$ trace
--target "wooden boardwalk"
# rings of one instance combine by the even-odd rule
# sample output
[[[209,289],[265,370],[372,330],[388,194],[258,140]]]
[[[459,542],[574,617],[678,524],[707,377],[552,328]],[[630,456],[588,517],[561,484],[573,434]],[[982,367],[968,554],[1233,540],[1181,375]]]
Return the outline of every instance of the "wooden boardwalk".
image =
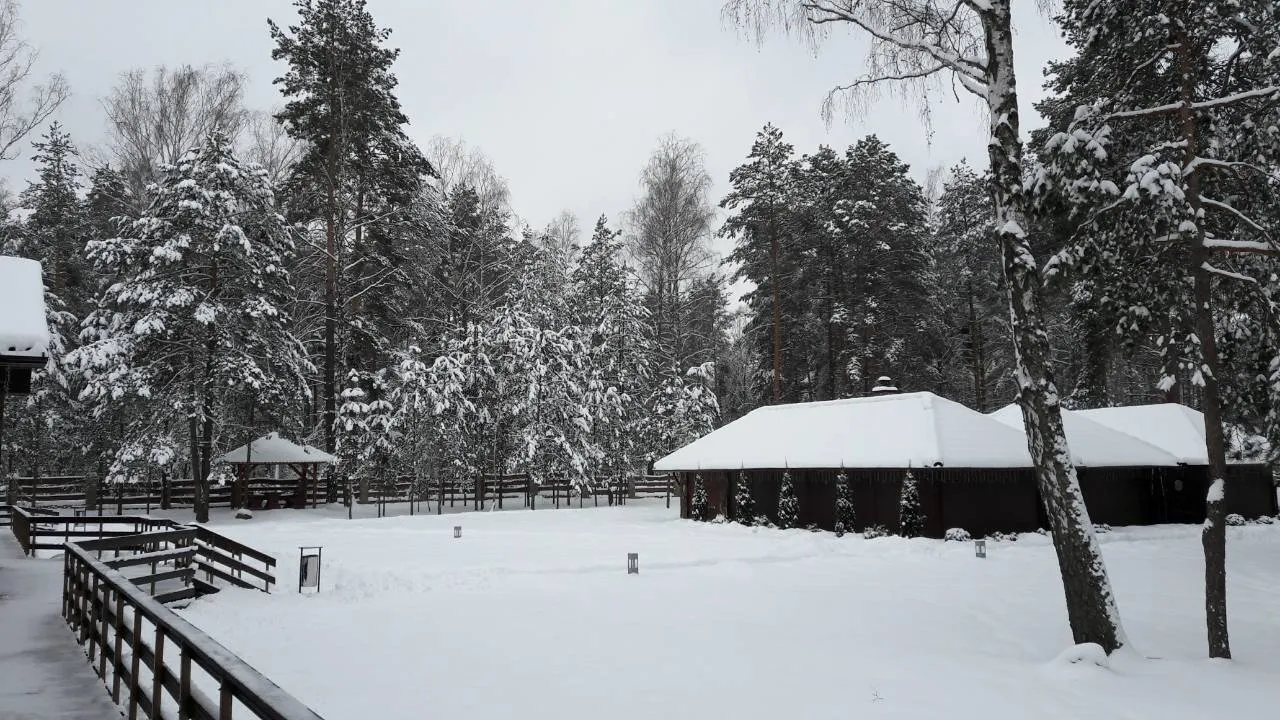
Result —
[[[120,712],[112,702],[60,614],[63,576],[63,559],[25,559],[13,535],[0,532],[0,720],[111,720],[120,717]]]

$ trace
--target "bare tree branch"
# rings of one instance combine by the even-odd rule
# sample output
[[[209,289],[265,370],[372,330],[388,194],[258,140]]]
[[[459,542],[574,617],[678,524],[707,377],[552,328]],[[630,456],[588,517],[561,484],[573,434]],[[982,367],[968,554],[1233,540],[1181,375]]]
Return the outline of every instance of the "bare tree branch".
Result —
[[[28,84],[38,53],[19,34],[19,3],[15,0],[0,0],[0,160],[11,159],[16,156],[15,146],[49,117],[69,97],[70,91],[64,78],[58,74],[51,75],[44,83],[31,86],[25,102],[22,96]]]

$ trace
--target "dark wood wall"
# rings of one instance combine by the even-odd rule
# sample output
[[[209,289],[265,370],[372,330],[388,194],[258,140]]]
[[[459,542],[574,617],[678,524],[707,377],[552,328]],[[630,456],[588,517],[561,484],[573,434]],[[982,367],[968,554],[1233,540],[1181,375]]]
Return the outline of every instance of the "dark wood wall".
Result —
[[[925,535],[941,538],[948,528],[962,528],[979,537],[996,532],[1027,532],[1048,526],[1032,469],[921,468],[913,469],[926,518]],[[1117,526],[1168,523],[1196,523],[1204,521],[1204,500],[1208,485],[1207,468],[1195,466],[1170,468],[1078,468],[1078,477],[1092,522]],[[846,470],[853,488],[857,532],[877,524],[895,532],[899,526],[898,507],[905,468]],[[1269,467],[1259,465],[1234,465],[1229,468],[1226,496],[1227,510],[1249,519],[1277,513],[1276,492]],[[836,478],[840,470],[830,469],[790,470],[799,505],[799,526],[832,530],[835,524]],[[682,474],[684,485],[682,516],[688,518],[694,477],[701,477],[714,513],[732,520],[741,519],[733,501],[734,490],[743,476],[742,471],[704,471]],[[745,476],[751,484],[756,513],[775,522],[783,469],[747,470]]]

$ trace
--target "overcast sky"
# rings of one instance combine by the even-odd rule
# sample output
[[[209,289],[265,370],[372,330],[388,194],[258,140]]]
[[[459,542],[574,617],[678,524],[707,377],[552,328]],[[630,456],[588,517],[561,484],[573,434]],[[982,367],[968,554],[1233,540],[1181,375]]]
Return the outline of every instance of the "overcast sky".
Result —
[[[951,165],[965,158],[979,167],[986,162],[984,118],[971,100],[938,104],[931,143],[914,107],[887,96],[861,118],[836,117],[828,128],[818,112],[827,90],[860,74],[863,47],[847,32],[815,53],[794,38],[775,37],[760,47],[723,22],[717,0],[369,0],[377,24],[392,29],[391,44],[403,50],[396,68],[400,99],[411,122],[409,135],[423,145],[435,133],[461,138],[483,150],[509,182],[514,212],[539,227],[564,208],[576,213],[587,233],[601,212],[615,219],[635,200],[639,172],[660,135],[673,130],[703,145],[717,200],[726,190],[729,171],[746,157],[756,132],[766,121],[776,124],[801,154],[826,143],[841,148],[872,132],[890,144],[922,182],[930,167]],[[282,70],[272,59],[267,17],[287,26],[297,18],[290,0],[133,0],[109,3],[78,0],[24,0],[22,10],[25,37],[40,50],[39,72],[62,71],[75,94],[57,116],[79,145],[100,142],[103,124],[100,100],[123,71],[136,67],[230,62],[249,74],[247,105],[266,110],[281,104],[272,81]],[[1030,0],[1018,0],[1018,56],[1025,129],[1039,124],[1029,105],[1039,96],[1044,62],[1066,52],[1051,22],[1037,15]],[[11,190],[23,189],[32,169],[29,149],[2,168]]]

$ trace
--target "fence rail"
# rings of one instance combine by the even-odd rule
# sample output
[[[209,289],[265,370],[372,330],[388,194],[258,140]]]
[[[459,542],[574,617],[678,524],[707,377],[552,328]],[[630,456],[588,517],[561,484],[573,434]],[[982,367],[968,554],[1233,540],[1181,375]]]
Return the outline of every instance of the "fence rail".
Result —
[[[160,596],[154,598],[109,563],[94,557],[88,543],[66,543],[62,613],[115,702],[124,710],[128,719],[173,717],[200,720],[228,720],[233,717],[251,717],[266,720],[320,720],[319,716],[221,645],[163,605]],[[185,533],[198,538],[199,528],[139,535],[131,541],[142,546],[159,543],[155,535],[165,535],[177,542],[182,536],[168,533]],[[116,545],[115,550],[130,543],[115,538],[100,542]],[[155,574],[182,577],[178,570]]]
[[[498,476],[484,476],[477,482],[458,480],[425,480],[405,476],[388,483],[371,483],[362,487],[355,501],[360,504],[381,504],[399,502],[428,503],[436,502],[438,513],[446,505],[451,508],[470,504],[480,510],[492,505],[501,509],[507,500],[520,500],[525,507],[536,508],[540,498],[556,507],[576,499],[581,507],[588,500],[598,506],[603,498],[609,505],[625,504],[628,499],[644,497],[666,496],[668,505],[675,491],[675,478],[669,475],[633,476],[622,479],[600,480],[583,490],[564,482],[535,484],[527,474]]]
[[[80,476],[51,476],[42,478],[20,477],[11,479],[7,494],[16,504],[64,508],[81,507],[99,510],[114,503],[118,508],[129,507],[159,508],[190,507],[194,504],[195,485],[192,479],[168,479],[160,481],[133,483],[107,483],[100,479],[89,480]],[[210,507],[231,506],[231,489],[229,485],[212,484],[209,489]]]

